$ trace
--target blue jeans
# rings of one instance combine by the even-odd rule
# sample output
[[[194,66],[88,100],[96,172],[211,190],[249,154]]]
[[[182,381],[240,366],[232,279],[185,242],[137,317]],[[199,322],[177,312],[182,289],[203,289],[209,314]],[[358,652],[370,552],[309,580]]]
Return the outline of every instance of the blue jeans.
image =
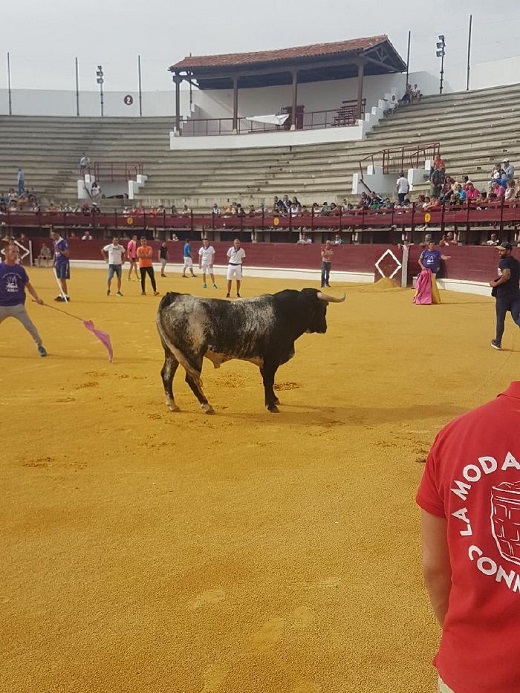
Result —
[[[520,293],[516,294],[517,295],[501,296],[496,298],[496,341],[500,346],[505,326],[505,318],[508,311],[511,312],[512,318],[516,325],[520,327]]]
[[[322,262],[321,269],[321,286],[329,286],[330,273],[331,267],[331,262]]]

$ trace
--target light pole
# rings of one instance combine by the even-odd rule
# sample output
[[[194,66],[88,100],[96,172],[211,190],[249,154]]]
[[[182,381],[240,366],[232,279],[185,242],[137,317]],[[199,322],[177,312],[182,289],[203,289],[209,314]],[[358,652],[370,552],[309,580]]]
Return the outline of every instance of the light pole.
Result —
[[[439,35],[438,38],[439,39],[436,45],[437,50],[436,52],[436,56],[441,58],[440,77],[440,81],[439,94],[443,95],[442,94],[443,90],[444,64],[445,48],[446,44],[444,35]]]
[[[104,97],[103,92],[104,74],[102,66],[98,65],[96,74],[97,76],[97,82],[100,87],[100,112],[102,118],[104,115]]]

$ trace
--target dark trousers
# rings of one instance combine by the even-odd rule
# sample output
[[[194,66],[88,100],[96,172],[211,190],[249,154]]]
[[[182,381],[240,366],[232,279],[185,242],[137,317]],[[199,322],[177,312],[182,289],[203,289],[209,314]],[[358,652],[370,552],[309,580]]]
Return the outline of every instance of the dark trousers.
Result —
[[[146,276],[148,273],[152,287],[153,291],[156,292],[156,284],[154,271],[153,267],[140,267],[141,285],[142,292],[145,292],[145,282]]]
[[[331,267],[331,263],[329,262],[322,262],[321,269],[321,286],[329,286],[330,275]]]
[[[520,328],[520,292],[519,294],[510,296],[500,296],[496,298],[496,342],[500,345],[504,331],[505,323],[505,318],[508,311],[511,312],[512,319]]]

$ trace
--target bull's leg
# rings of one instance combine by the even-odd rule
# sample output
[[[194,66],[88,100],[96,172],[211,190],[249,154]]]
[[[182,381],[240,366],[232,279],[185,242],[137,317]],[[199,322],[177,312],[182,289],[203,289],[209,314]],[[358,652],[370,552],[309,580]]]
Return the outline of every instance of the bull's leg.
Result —
[[[188,372],[185,379],[190,388],[199,402],[204,413],[213,415],[214,411],[209,403],[204,393],[200,377],[196,381]],[[194,362],[192,360],[192,364],[200,376],[202,370],[202,357]]]
[[[263,366],[260,370],[263,380],[265,395],[265,405],[268,411],[272,413],[278,413],[279,411],[277,405],[279,401],[274,392],[274,378],[278,365],[266,364],[265,361]]]
[[[178,360],[175,357],[169,350],[165,349],[165,361],[161,371],[161,376],[166,397],[166,405],[172,412],[179,411],[179,407],[175,403],[172,386],[174,376],[179,364]]]

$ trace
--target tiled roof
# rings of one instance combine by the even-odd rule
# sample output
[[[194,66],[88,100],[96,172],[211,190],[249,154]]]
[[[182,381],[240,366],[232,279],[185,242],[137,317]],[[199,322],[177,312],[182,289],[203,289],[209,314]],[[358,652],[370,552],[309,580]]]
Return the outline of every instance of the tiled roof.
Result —
[[[306,46],[266,51],[205,56],[190,56],[169,67],[171,71],[182,69],[205,68],[220,68],[250,65],[262,63],[276,63],[287,61],[349,53],[356,54],[388,41],[388,37],[384,35],[354,39],[340,42],[316,44]]]

